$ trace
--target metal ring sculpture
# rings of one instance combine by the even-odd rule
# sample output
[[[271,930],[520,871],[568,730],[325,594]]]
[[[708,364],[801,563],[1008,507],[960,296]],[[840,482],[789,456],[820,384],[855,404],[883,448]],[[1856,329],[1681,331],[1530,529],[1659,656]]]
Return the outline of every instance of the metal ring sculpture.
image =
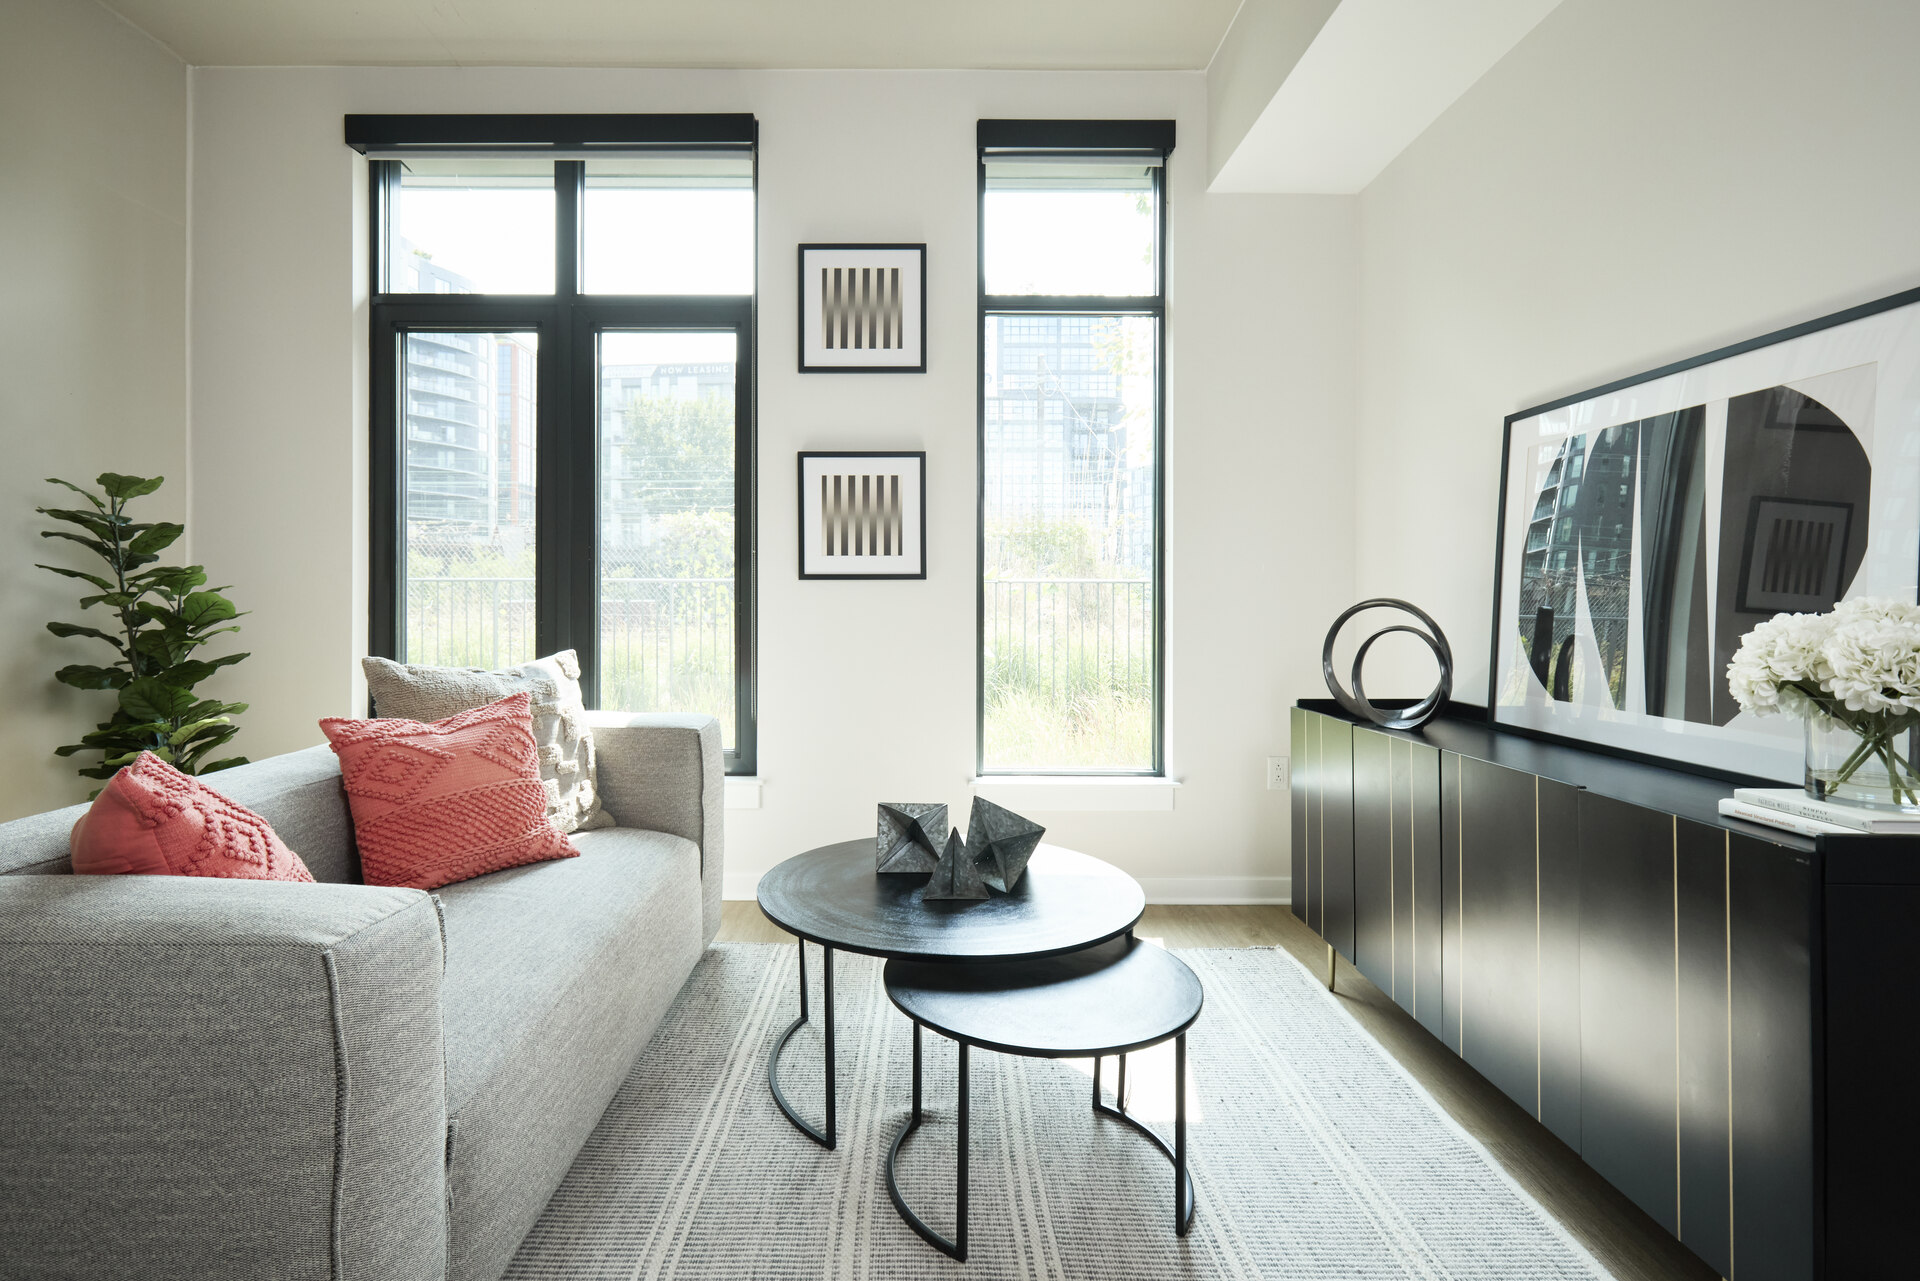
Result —
[[[1326,636],[1322,657],[1323,676],[1336,702],[1350,714],[1386,728],[1399,729],[1415,728],[1432,718],[1450,697],[1453,665],[1451,650],[1443,631],[1429,615],[1407,602],[1392,598],[1369,598],[1349,608],[1336,619]],[[1407,708],[1381,709],[1367,700],[1361,675],[1364,661],[1372,645],[1383,637],[1396,632],[1415,635],[1431,650],[1439,666],[1439,678],[1433,690],[1421,701]],[[1334,644],[1345,623],[1354,615],[1371,608],[1389,608],[1411,614],[1429,630],[1401,623],[1378,630],[1361,643],[1356,652],[1351,673],[1352,694],[1343,689],[1333,669]]]

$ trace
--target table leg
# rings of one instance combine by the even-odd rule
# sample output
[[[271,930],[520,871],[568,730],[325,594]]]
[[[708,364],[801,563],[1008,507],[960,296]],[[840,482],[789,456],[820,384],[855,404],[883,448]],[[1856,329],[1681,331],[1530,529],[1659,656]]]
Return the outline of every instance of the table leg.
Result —
[[[912,1121],[916,1126],[922,1119],[922,1050],[921,1025],[916,1021],[913,1026],[912,1071]]]
[[[1175,1040],[1175,1082],[1176,1106],[1175,1113],[1174,1198],[1176,1235],[1184,1237],[1190,1226],[1193,1209],[1189,1196],[1189,1186],[1187,1172],[1186,1065],[1186,1033],[1180,1033]]]
[[[1107,1106],[1100,1094],[1100,1058],[1095,1058],[1094,1111],[1130,1126],[1152,1143],[1173,1165],[1175,1184],[1175,1226],[1177,1236],[1186,1235],[1194,1213],[1195,1197],[1186,1157],[1186,1036],[1183,1032],[1175,1038],[1175,1080],[1176,1102],[1174,1129],[1174,1143],[1170,1145],[1148,1126],[1127,1112],[1124,1080],[1126,1055],[1120,1055],[1121,1071],[1116,1097],[1116,1106]]]
[[[931,1228],[908,1206],[898,1184],[896,1172],[897,1158],[907,1139],[917,1131],[923,1120],[921,1026],[916,1020],[914,1025],[912,1114],[896,1135],[885,1160],[885,1176],[888,1193],[897,1213],[917,1234],[944,1254],[962,1262],[966,1261],[969,1208],[970,1126],[970,1046],[958,1042],[957,1117],[957,1170],[955,1199],[956,1223],[954,1240],[949,1241]]]
[[[812,1140],[831,1150],[837,1146],[833,972],[833,948],[823,947],[823,1018],[825,1117],[825,1129],[818,1129],[801,1118],[786,1099],[779,1082],[779,1067],[784,1050],[791,1039],[809,1020],[806,974],[806,942],[799,938],[799,1016],[781,1035],[770,1054],[767,1071],[768,1084],[775,1101],[786,1118]]]
[[[970,1065],[968,1044],[962,1041],[958,1046],[958,1152],[956,1186],[956,1259],[966,1261],[969,1210],[970,1102]]]

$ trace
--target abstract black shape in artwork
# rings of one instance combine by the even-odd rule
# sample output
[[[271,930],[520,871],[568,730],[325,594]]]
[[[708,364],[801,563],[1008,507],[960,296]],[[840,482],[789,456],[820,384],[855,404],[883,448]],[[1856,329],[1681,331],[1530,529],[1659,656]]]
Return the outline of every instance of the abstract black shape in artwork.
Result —
[[[983,900],[989,897],[987,886],[957,829],[953,829],[923,893],[923,900]]]
[[[934,870],[941,851],[940,828],[948,826],[948,806],[943,803],[881,803],[878,807],[877,872],[881,874],[925,874]]]
[[[1004,893],[1010,892],[1020,879],[1046,829],[1031,820],[976,796],[971,807],[968,836],[974,859],[986,884]]]

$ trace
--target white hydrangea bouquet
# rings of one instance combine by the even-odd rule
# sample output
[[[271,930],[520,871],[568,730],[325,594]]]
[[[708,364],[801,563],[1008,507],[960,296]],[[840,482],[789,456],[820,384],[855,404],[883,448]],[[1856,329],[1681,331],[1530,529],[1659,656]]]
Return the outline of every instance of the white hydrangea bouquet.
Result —
[[[1899,740],[1920,725],[1920,608],[1888,597],[1848,600],[1826,614],[1780,614],[1747,633],[1727,669],[1730,691],[1744,710],[1762,716],[1782,713],[1804,719],[1807,725],[1806,791],[1820,799],[1902,808],[1920,806],[1920,779]]]

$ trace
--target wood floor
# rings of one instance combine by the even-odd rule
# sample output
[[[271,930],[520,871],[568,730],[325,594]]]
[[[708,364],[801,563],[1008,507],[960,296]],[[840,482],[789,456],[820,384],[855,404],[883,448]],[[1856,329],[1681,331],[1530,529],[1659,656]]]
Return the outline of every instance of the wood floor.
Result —
[[[1471,1069],[1343,960],[1338,962],[1335,992],[1355,1019],[1472,1135],[1492,1153],[1514,1180],[1551,1213],[1620,1281],[1710,1281],[1716,1274],[1581,1161],[1576,1154]],[[1281,946],[1324,976],[1327,946],[1283,907],[1149,906],[1136,932],[1171,948]],[[766,920],[753,902],[724,903],[721,941],[788,943],[792,938]]]

